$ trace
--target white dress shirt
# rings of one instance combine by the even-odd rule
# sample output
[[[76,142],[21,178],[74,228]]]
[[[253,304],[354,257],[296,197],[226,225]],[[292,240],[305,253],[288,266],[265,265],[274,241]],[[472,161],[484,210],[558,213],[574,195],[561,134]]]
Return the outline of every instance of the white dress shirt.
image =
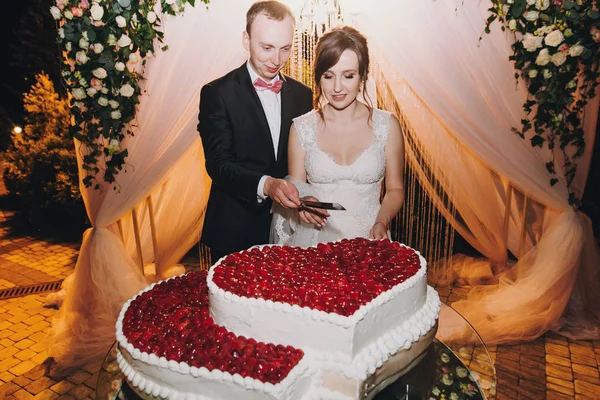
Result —
[[[281,119],[281,94],[272,92],[271,90],[264,90],[260,91],[256,90],[257,94],[259,98],[267,120],[271,134],[275,157],[277,160],[278,146],[280,137]],[[268,175],[263,175],[260,180],[257,189],[257,194],[259,202],[265,199],[266,195],[264,193],[264,185]],[[252,82],[254,82],[259,76],[253,69],[248,60],[246,64]],[[280,79],[279,75],[278,75],[267,83],[274,83]]]

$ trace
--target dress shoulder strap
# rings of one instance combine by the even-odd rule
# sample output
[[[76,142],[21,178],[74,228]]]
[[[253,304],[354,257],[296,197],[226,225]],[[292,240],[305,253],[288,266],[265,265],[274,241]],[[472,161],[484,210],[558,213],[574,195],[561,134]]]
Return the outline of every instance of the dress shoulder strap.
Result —
[[[316,124],[318,116],[316,111],[313,110],[303,115],[293,119],[293,121],[298,137],[300,144],[302,148],[305,152],[310,149],[316,145]]]
[[[391,113],[387,111],[374,108],[373,111],[373,129],[375,137],[377,142],[384,146],[386,144],[389,133],[390,123],[391,117]]]

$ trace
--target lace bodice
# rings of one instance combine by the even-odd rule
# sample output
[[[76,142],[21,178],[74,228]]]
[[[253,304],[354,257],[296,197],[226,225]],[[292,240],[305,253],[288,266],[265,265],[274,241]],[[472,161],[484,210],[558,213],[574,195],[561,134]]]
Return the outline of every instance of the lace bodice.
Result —
[[[319,242],[332,241],[344,238],[367,237],[379,211],[382,186],[386,166],[385,147],[389,131],[390,113],[382,110],[373,109],[373,128],[374,138],[370,145],[363,151],[353,163],[348,165],[340,165],[331,156],[320,149],[317,144],[317,126],[319,115],[315,110],[294,119],[294,125],[302,148],[305,152],[305,165],[309,186],[320,201],[341,203],[347,211],[330,211],[330,215],[325,226],[321,229],[314,229],[309,245],[313,245]]]

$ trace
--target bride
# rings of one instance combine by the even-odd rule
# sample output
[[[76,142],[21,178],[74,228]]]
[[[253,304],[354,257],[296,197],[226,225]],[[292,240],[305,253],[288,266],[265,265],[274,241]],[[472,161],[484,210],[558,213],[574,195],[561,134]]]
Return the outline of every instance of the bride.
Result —
[[[403,139],[398,120],[388,112],[374,108],[365,90],[369,67],[367,39],[353,27],[344,26],[333,29],[320,38],[316,50],[314,76],[316,87],[314,110],[295,119],[290,130],[288,153],[289,173],[288,180],[295,184],[302,200],[340,203],[346,210],[326,210],[308,207],[288,208],[279,207],[275,209],[271,230],[272,243],[300,246],[308,246],[344,238],[367,237],[378,239],[389,237],[389,224],[399,211],[404,201],[403,169],[404,159]],[[364,103],[358,100],[361,90],[365,99]]]

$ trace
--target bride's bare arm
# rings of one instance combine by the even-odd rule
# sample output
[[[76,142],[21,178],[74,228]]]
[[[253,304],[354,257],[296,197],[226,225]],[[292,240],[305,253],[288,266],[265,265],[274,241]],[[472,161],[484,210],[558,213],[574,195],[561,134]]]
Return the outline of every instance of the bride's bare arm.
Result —
[[[371,230],[371,237],[378,239],[387,237],[387,233],[390,223],[398,213],[404,202],[404,198],[405,192],[403,178],[404,156],[404,141],[399,122],[396,117],[391,115],[390,126],[387,142],[385,147],[386,159],[385,181],[386,191],[377,218]]]
[[[302,149],[294,124],[292,124],[290,130],[288,144],[288,173],[291,177],[300,182],[306,182],[305,157],[305,151]]]

